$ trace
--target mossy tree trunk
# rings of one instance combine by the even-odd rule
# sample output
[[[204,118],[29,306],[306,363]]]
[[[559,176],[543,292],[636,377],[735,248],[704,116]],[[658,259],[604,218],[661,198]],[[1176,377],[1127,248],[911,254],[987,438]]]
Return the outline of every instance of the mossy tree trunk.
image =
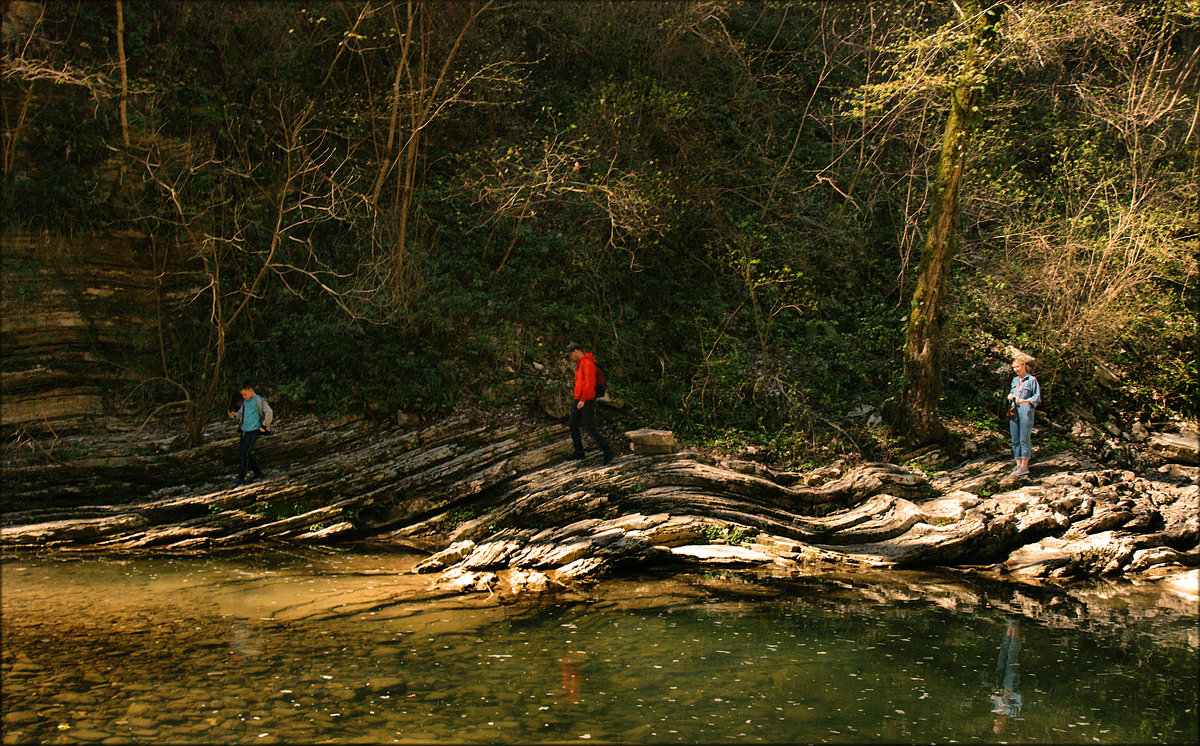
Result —
[[[979,117],[979,106],[987,64],[990,59],[989,42],[994,38],[1003,6],[998,5],[981,12],[977,3],[967,3],[962,11],[965,22],[973,24],[963,66],[954,88],[934,185],[926,236],[906,332],[903,391],[899,409],[891,425],[895,432],[914,444],[923,444],[940,440],[946,432],[937,415],[940,396],[943,342],[943,310],[947,279],[958,242],[957,224],[960,212],[960,189],[964,174],[972,130]]]

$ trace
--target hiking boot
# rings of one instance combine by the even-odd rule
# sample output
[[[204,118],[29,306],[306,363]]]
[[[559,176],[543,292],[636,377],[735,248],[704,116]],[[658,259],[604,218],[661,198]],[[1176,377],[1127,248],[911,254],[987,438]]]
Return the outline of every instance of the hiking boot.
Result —
[[[603,463],[607,465],[612,461],[615,455],[613,451],[609,451],[604,454],[603,459]]]
[[[585,453],[581,452],[576,452],[571,456],[572,460],[581,460],[585,459]]]
[[[1027,467],[1018,467],[1013,471],[1011,476],[1015,477],[1028,476],[1030,472]]]
[[[234,489],[239,487],[242,486],[243,482],[239,480],[234,480],[231,485],[229,489]]]

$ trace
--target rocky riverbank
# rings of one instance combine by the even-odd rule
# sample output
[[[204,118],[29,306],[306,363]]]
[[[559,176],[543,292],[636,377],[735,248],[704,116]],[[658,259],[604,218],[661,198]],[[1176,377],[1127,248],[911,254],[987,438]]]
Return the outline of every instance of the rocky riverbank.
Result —
[[[930,452],[906,465],[838,462],[809,472],[776,471],[753,462],[664,447],[665,453],[628,453],[604,465],[596,457],[573,462],[567,429],[561,425],[461,415],[425,426],[409,428],[357,420],[303,422],[263,441],[258,453],[269,474],[255,484],[228,488],[237,444],[228,437],[197,449],[159,454],[151,443],[142,455],[103,455],[54,463],[5,465],[0,545],[6,551],[189,551],[271,542],[326,544],[354,542],[414,547],[432,554],[413,571],[428,574],[431,585],[444,590],[516,593],[571,587],[623,568],[667,565],[768,567],[774,571],[829,566],[888,568],[957,567],[1004,579],[1055,582],[1087,577],[1184,578],[1184,590],[1194,595],[1200,556],[1200,467],[1161,461],[1139,471],[1109,468],[1068,453],[1038,454],[1028,479],[1012,481],[1006,452],[993,446],[951,465]]]

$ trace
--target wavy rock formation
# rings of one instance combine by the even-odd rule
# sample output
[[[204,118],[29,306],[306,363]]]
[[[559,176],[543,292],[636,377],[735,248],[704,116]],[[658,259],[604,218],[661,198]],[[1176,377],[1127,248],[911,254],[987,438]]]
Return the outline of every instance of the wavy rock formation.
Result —
[[[283,434],[264,439],[258,453],[268,478],[236,489],[225,489],[237,455],[232,437],[181,453],[88,459],[62,464],[6,467],[2,494],[6,504],[0,541],[5,549],[111,550],[220,548],[272,541],[324,544],[359,541],[418,548],[433,553],[413,571],[432,575],[432,584],[447,590],[524,591],[566,586],[625,567],[668,564],[789,568],[816,563],[877,567],[965,566],[982,573],[1027,581],[1157,572],[1163,568],[1200,565],[1197,468],[1174,464],[1143,474],[1102,468],[1064,455],[1036,462],[1028,482],[1006,481],[1008,462],[997,453],[931,475],[885,463],[836,464],[808,473],[773,472],[757,464],[712,458],[690,452],[622,456],[609,464],[573,461],[566,427],[515,421],[497,424],[460,416],[412,430],[357,421],[300,424]],[[32,503],[60,507],[19,509]]]

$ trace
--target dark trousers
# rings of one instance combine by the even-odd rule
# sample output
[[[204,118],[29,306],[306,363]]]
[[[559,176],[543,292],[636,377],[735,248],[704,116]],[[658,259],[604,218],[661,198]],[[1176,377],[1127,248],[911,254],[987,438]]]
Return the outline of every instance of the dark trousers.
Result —
[[[607,459],[613,452],[599,431],[595,423],[595,399],[585,402],[581,409],[576,401],[571,408],[568,422],[574,447],[575,456],[581,457],[585,454],[581,436],[581,428],[586,431],[591,438],[599,447]]]
[[[262,477],[262,471],[259,465],[253,456],[251,451],[260,434],[259,430],[243,431],[241,434],[239,448],[239,455],[240,463],[238,480],[244,482],[248,468],[253,471],[256,478]]]

